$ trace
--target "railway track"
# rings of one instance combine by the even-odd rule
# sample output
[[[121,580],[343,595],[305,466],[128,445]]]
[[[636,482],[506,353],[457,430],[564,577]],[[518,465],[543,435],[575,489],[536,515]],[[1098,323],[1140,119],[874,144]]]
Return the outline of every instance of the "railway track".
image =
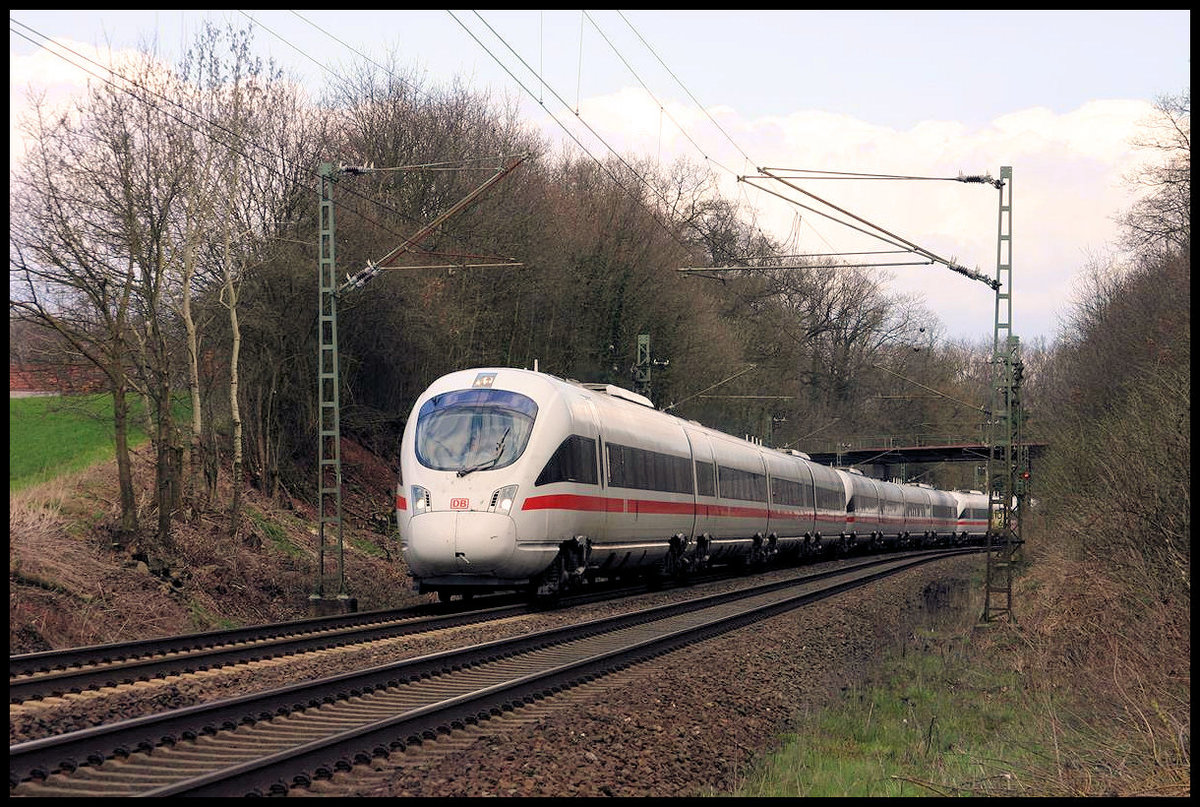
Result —
[[[459,727],[540,700],[607,673],[931,560],[977,550],[951,550],[914,557],[876,559],[856,566],[791,579],[393,663],[374,668],[10,746],[10,795],[21,796],[151,795],[233,795],[281,793],[415,743],[433,741]]]
[[[303,653],[441,630],[527,614],[536,611],[518,595],[497,595],[449,604],[423,605],[411,608],[338,615],[234,629],[10,656],[10,704],[112,687]],[[646,592],[644,587],[609,587],[563,599],[564,608]],[[727,575],[714,575],[694,580],[694,584],[724,579]]]
[[[440,630],[527,614],[534,610],[519,595],[496,595],[467,601],[361,613],[337,615],[233,629],[10,656],[10,704],[112,687],[303,653]],[[644,593],[645,586],[604,587],[563,599],[563,608]],[[690,584],[701,584],[730,578],[729,572],[696,577]]]
[[[518,603],[435,615],[424,607],[341,615],[230,630],[21,655],[10,657],[10,703],[21,703],[30,700],[109,687],[132,682],[206,670],[282,656],[476,623],[529,611],[527,607]]]

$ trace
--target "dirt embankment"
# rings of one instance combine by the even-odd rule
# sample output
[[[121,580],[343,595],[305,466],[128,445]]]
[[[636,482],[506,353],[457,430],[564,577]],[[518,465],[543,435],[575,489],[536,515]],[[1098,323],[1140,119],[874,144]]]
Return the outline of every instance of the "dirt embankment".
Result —
[[[157,546],[146,538],[115,547],[110,528],[119,515],[115,463],[107,463],[10,495],[10,650],[12,654],[191,632],[304,617],[317,580],[316,513],[307,491],[273,501],[248,485],[243,491],[243,513],[235,533],[231,532],[227,512],[231,479],[222,475],[218,507],[188,511],[174,523],[169,546]],[[399,550],[393,513],[395,474],[389,464],[349,440],[343,439],[343,539],[347,588],[362,610],[402,606],[416,601]],[[139,517],[144,533],[152,531],[154,522],[149,485],[154,475],[145,449],[135,453],[136,478],[143,483],[138,493]],[[326,576],[336,580],[336,552],[326,551]]]

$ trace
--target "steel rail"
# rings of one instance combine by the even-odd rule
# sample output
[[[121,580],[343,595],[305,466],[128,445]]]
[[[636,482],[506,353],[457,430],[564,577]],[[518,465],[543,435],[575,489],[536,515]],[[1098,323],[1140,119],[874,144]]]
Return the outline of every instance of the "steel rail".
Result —
[[[315,618],[178,636],[10,656],[10,704],[180,675],[266,659],[485,622],[530,613],[535,609],[517,595],[494,595],[481,598],[468,605],[467,601]],[[641,588],[605,588],[564,599],[563,607],[626,596],[647,589]],[[488,607],[487,601],[514,603]],[[422,616],[421,611],[450,611]],[[729,575],[715,575],[710,579],[723,579]],[[692,582],[708,582],[709,577]]]
[[[250,630],[242,640],[231,640],[229,644],[171,650],[106,664],[101,662],[89,666],[55,670],[26,677],[10,677],[10,704],[52,696],[201,671],[277,657],[432,631],[497,619],[528,612],[528,606],[513,605],[440,616],[412,617],[322,629],[316,626],[304,633],[287,633],[261,638]],[[267,633],[274,633],[273,626],[267,626]],[[166,644],[179,644],[167,639]]]
[[[354,625],[418,615],[415,609],[389,609],[355,614],[342,614],[181,635],[20,654],[9,656],[10,678],[89,664],[109,663],[150,656],[205,649],[242,641],[254,641],[297,634],[314,630],[327,630]]]

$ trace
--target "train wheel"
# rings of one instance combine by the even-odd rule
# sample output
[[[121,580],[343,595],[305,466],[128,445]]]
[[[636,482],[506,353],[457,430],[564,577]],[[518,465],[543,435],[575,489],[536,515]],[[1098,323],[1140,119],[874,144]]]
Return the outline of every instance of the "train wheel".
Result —
[[[676,534],[670,539],[668,551],[661,563],[652,570],[652,576],[671,579],[678,582],[686,578],[690,569],[690,559],[685,555],[689,542],[687,537],[682,534]]]
[[[552,563],[530,586],[530,597],[533,603],[539,607],[555,607],[561,599],[564,580],[566,576],[562,554],[560,550]]]
[[[704,571],[708,566],[711,541],[708,535],[701,535],[697,540],[696,547],[693,552],[692,557],[692,571],[697,572]]]

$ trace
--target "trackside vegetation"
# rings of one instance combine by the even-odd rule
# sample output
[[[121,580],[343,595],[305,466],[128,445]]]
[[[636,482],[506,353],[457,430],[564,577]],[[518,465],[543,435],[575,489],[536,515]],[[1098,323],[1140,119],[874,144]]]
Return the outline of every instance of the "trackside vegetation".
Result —
[[[847,688],[838,702],[803,723],[797,734],[788,737],[783,747],[746,777],[736,796],[887,796],[1017,795],[1024,770],[1035,768],[1045,740],[1027,707],[1018,674],[1010,670],[998,670],[984,678],[984,670],[965,663],[955,643],[963,634],[932,631],[919,633],[920,646],[887,658],[869,681]]]
[[[1051,447],[1035,468],[1031,508],[1025,519],[1022,573],[1014,580],[1014,619],[973,628],[970,623],[917,631],[877,670],[821,714],[797,720],[796,735],[746,779],[734,795],[910,795],[1189,796],[1190,790],[1190,101],[1187,94],[1159,99],[1159,119],[1151,123],[1144,143],[1157,157],[1138,180],[1146,192],[1123,220],[1128,230],[1121,253],[1087,267],[1054,351],[1027,359],[1030,438]],[[978,602],[964,612],[969,620],[983,610]]]

